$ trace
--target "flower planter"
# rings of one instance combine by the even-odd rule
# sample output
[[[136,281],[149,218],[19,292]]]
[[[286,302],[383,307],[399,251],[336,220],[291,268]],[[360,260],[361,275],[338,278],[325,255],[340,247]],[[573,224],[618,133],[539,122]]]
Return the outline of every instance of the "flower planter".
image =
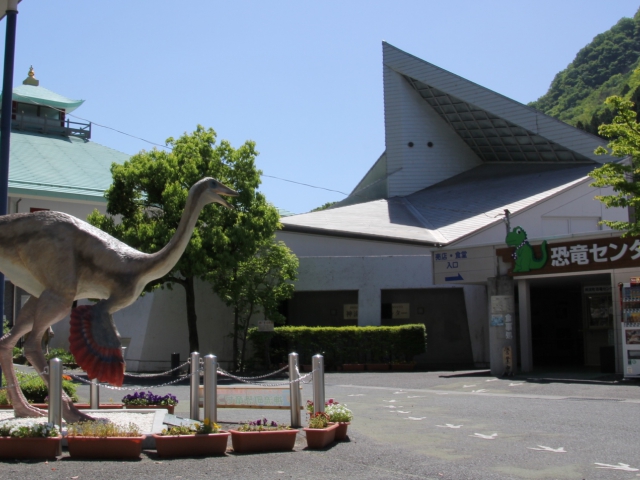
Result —
[[[413,371],[415,368],[415,363],[409,363],[405,364],[392,364],[391,366],[391,370],[394,371]]]
[[[343,371],[351,371],[349,372],[358,371],[364,371],[365,365],[363,364],[344,364],[342,365]]]
[[[70,456],[76,458],[87,458],[96,459],[100,458],[119,459],[132,459],[139,458],[145,436],[144,434],[138,437],[101,437],[67,436],[68,448]]]
[[[350,425],[350,422],[340,422],[336,424],[337,426],[335,433],[335,440],[338,441],[342,441],[346,439],[347,435],[348,426]]]
[[[323,448],[331,443],[335,440],[335,435],[338,428],[338,424],[333,424],[325,428],[320,429],[314,428],[304,428],[306,435],[307,443],[307,447],[311,449],[317,448],[315,449]]]
[[[367,371],[373,371],[377,372],[384,371],[389,371],[389,364],[381,363],[377,363],[379,364],[368,364],[366,365]]]
[[[240,453],[255,452],[278,451],[288,451],[294,448],[296,436],[298,431],[294,429],[288,430],[261,431],[246,432],[242,432],[234,430],[229,430],[231,436],[234,452]]]
[[[174,414],[175,405],[128,405],[124,404],[124,409],[167,409],[169,414]]]
[[[210,455],[221,455],[226,452],[229,434],[230,433],[222,431],[214,434],[178,435],[169,435],[165,436],[161,435],[153,434],[156,444],[157,454],[162,457],[184,457]]]
[[[24,438],[0,437],[0,458],[8,459],[12,458],[19,459],[55,459],[58,454],[62,438],[61,434],[56,437],[38,438]]]

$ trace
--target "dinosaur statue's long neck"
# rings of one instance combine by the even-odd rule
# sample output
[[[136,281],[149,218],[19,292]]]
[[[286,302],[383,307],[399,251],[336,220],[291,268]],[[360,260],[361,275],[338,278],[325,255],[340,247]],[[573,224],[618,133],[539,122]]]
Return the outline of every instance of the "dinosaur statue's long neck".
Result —
[[[191,237],[199,215],[202,209],[207,202],[202,200],[202,196],[191,190],[188,196],[184,211],[176,231],[168,244],[158,252],[150,255],[153,267],[147,271],[144,276],[146,282],[159,278],[167,274],[173,268],[180,258],[187,246]]]

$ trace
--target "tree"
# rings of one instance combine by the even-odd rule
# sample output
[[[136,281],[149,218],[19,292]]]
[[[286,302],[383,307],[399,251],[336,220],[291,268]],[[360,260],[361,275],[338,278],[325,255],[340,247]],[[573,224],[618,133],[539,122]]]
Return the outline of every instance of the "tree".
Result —
[[[626,160],[604,164],[589,174],[595,180],[591,185],[595,187],[612,187],[616,195],[595,196],[604,203],[607,208],[614,207],[628,208],[632,211],[637,212],[640,206],[640,184],[638,180],[640,176],[640,129],[633,103],[620,97],[615,96],[607,98],[605,103],[615,109],[616,115],[610,124],[604,124],[599,127],[599,134],[612,139],[608,145],[610,152],[603,147],[598,147],[594,153],[601,154],[609,154]],[[640,235],[640,223],[637,218],[630,218],[630,221],[611,221],[605,220],[601,222],[613,229],[626,231],[625,235]]]
[[[294,287],[293,282],[297,279],[298,259],[283,242],[277,242],[273,236],[261,244],[255,255],[218,274],[211,279],[215,290],[229,307],[233,308],[234,316],[232,336],[233,340],[233,363],[236,370],[244,370],[245,364],[247,334],[253,315],[262,313],[264,317],[277,323],[285,319],[279,311],[280,303],[293,295]]]
[[[169,138],[166,143],[172,151],[155,150],[139,152],[122,165],[114,164],[111,168],[113,182],[107,191],[107,216],[95,211],[89,216],[89,222],[135,248],[148,253],[156,252],[169,242],[178,225],[184,209],[189,189],[195,182],[205,177],[213,177],[238,192],[240,196],[228,199],[234,210],[215,205],[207,205],[200,215],[189,244],[180,260],[166,276],[146,286],[146,292],[165,285],[171,288],[173,284],[181,285],[186,291],[186,308],[190,351],[199,351],[194,283],[195,279],[215,279],[216,272],[235,268],[237,264],[251,258],[262,244],[273,235],[279,224],[277,211],[258,190],[261,172],[255,167],[255,142],[248,141],[235,150],[225,139],[216,145],[216,133],[199,125],[196,130],[177,139]],[[113,218],[120,215],[120,224]]]
[[[328,209],[337,203],[339,203],[334,201],[335,202],[327,202],[319,207],[312,209],[311,212],[315,212],[324,210]]]

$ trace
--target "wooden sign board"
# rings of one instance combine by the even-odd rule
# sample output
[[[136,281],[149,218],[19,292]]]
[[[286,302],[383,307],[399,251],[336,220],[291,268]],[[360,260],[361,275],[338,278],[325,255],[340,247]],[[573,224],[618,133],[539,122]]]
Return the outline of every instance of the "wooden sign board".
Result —
[[[264,387],[256,385],[248,385],[244,386],[217,386],[217,408],[271,409],[291,409],[289,386]],[[204,387],[199,385],[199,395],[201,407],[203,405],[204,391]]]

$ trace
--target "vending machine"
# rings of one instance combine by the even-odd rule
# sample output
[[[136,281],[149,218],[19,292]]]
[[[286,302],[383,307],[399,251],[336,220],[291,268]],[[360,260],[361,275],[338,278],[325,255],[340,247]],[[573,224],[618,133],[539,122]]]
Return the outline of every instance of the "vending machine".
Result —
[[[623,364],[623,373],[625,377],[640,378],[640,277],[634,277],[630,283],[624,283],[621,288],[622,318],[622,342]]]

